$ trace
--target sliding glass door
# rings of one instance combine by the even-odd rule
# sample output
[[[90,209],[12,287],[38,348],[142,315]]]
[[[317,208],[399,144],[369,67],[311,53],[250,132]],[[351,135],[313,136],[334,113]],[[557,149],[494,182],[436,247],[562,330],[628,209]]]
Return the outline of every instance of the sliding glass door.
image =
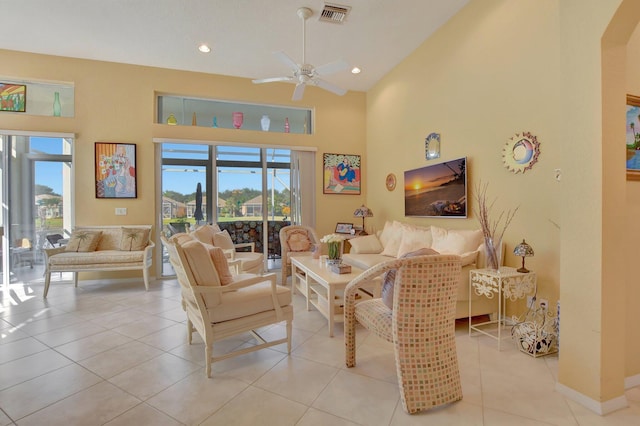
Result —
[[[278,239],[275,235],[283,224],[288,224],[290,208],[290,150],[250,147],[173,144],[164,143],[162,147],[162,231],[167,237],[177,232],[186,232],[203,223],[214,223],[229,233],[235,243],[254,242],[256,249],[264,254],[266,270],[278,267],[279,251]],[[162,275],[173,275],[166,251],[163,247],[162,264]],[[198,183],[203,197],[198,198]],[[197,215],[198,210],[202,212],[202,216]]]
[[[71,205],[72,137],[20,135],[1,135],[0,146],[2,153],[0,160],[1,173],[0,194],[2,201],[2,212],[0,216],[0,232],[2,236],[2,283],[24,283],[41,280],[44,269],[44,262],[43,248],[53,246],[47,238],[55,235],[68,236],[72,227]]]

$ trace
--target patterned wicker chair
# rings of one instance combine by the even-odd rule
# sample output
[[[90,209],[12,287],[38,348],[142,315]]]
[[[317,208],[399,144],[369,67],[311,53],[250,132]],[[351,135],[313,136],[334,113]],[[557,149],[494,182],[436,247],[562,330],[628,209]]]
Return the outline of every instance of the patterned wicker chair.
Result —
[[[455,333],[456,294],[461,274],[461,261],[457,255],[428,255],[388,261],[371,268],[350,282],[345,290],[345,321],[346,367],[354,367],[356,363],[355,335],[357,322],[376,335],[394,344],[398,383],[404,410],[411,414],[463,399],[456,348]],[[374,299],[356,303],[355,294],[362,282],[370,280],[389,270],[397,270],[393,292],[393,311],[381,299]]]
[[[314,244],[319,244],[320,242],[315,230],[311,227],[299,225],[292,225],[281,228],[279,235],[281,247],[282,271],[282,279],[281,284],[286,285],[287,278],[291,273],[291,267],[290,254],[302,254],[306,253],[311,254],[313,249]]]

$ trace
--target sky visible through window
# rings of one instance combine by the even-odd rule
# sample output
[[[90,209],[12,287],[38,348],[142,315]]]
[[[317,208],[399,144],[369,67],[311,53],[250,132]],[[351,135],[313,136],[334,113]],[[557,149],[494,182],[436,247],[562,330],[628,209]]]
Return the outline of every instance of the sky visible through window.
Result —
[[[51,188],[55,194],[62,195],[62,171],[63,164],[59,162],[41,161],[37,161],[35,168],[35,176],[36,184],[47,186]],[[63,146],[61,138],[36,137],[30,137],[30,150],[32,153],[55,154],[59,155],[64,154],[62,150]]]

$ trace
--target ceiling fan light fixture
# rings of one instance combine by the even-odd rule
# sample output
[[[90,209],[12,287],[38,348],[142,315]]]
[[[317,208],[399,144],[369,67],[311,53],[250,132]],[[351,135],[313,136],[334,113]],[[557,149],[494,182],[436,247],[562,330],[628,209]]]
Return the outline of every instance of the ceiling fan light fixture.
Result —
[[[274,52],[274,54],[279,60],[292,69],[293,75],[277,77],[257,79],[251,80],[255,84],[269,83],[276,82],[295,82],[296,84],[292,98],[293,101],[301,100],[304,93],[304,89],[306,85],[316,86],[333,93],[337,95],[344,95],[347,91],[320,78],[322,76],[346,70],[350,67],[346,61],[340,60],[316,67],[310,64],[306,63],[306,22],[309,17],[313,16],[313,11],[306,7],[301,7],[297,9],[297,15],[302,21],[302,62],[295,61],[283,51]]]

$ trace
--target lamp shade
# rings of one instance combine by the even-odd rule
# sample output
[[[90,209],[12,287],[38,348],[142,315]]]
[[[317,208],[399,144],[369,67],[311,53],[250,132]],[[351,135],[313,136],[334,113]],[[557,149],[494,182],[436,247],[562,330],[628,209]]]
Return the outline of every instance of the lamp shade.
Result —
[[[354,217],[361,217],[362,219],[362,228],[360,236],[361,235],[366,235],[364,223],[365,219],[365,217],[373,217],[373,214],[371,210],[363,204],[361,207],[357,208],[354,212]]]
[[[518,244],[514,249],[514,254],[517,256],[522,257],[522,264],[521,268],[517,269],[517,272],[523,273],[527,273],[530,271],[525,268],[525,257],[529,257],[534,256],[534,252],[531,246],[525,242],[524,238],[522,243]]]
[[[527,242],[523,239],[522,243],[518,244],[514,249],[514,253],[516,256],[523,257],[529,257],[534,256],[534,251],[530,245],[526,243]]]
[[[370,209],[364,205],[361,206],[354,211],[354,217],[373,217],[373,213],[372,213],[371,209]]]

